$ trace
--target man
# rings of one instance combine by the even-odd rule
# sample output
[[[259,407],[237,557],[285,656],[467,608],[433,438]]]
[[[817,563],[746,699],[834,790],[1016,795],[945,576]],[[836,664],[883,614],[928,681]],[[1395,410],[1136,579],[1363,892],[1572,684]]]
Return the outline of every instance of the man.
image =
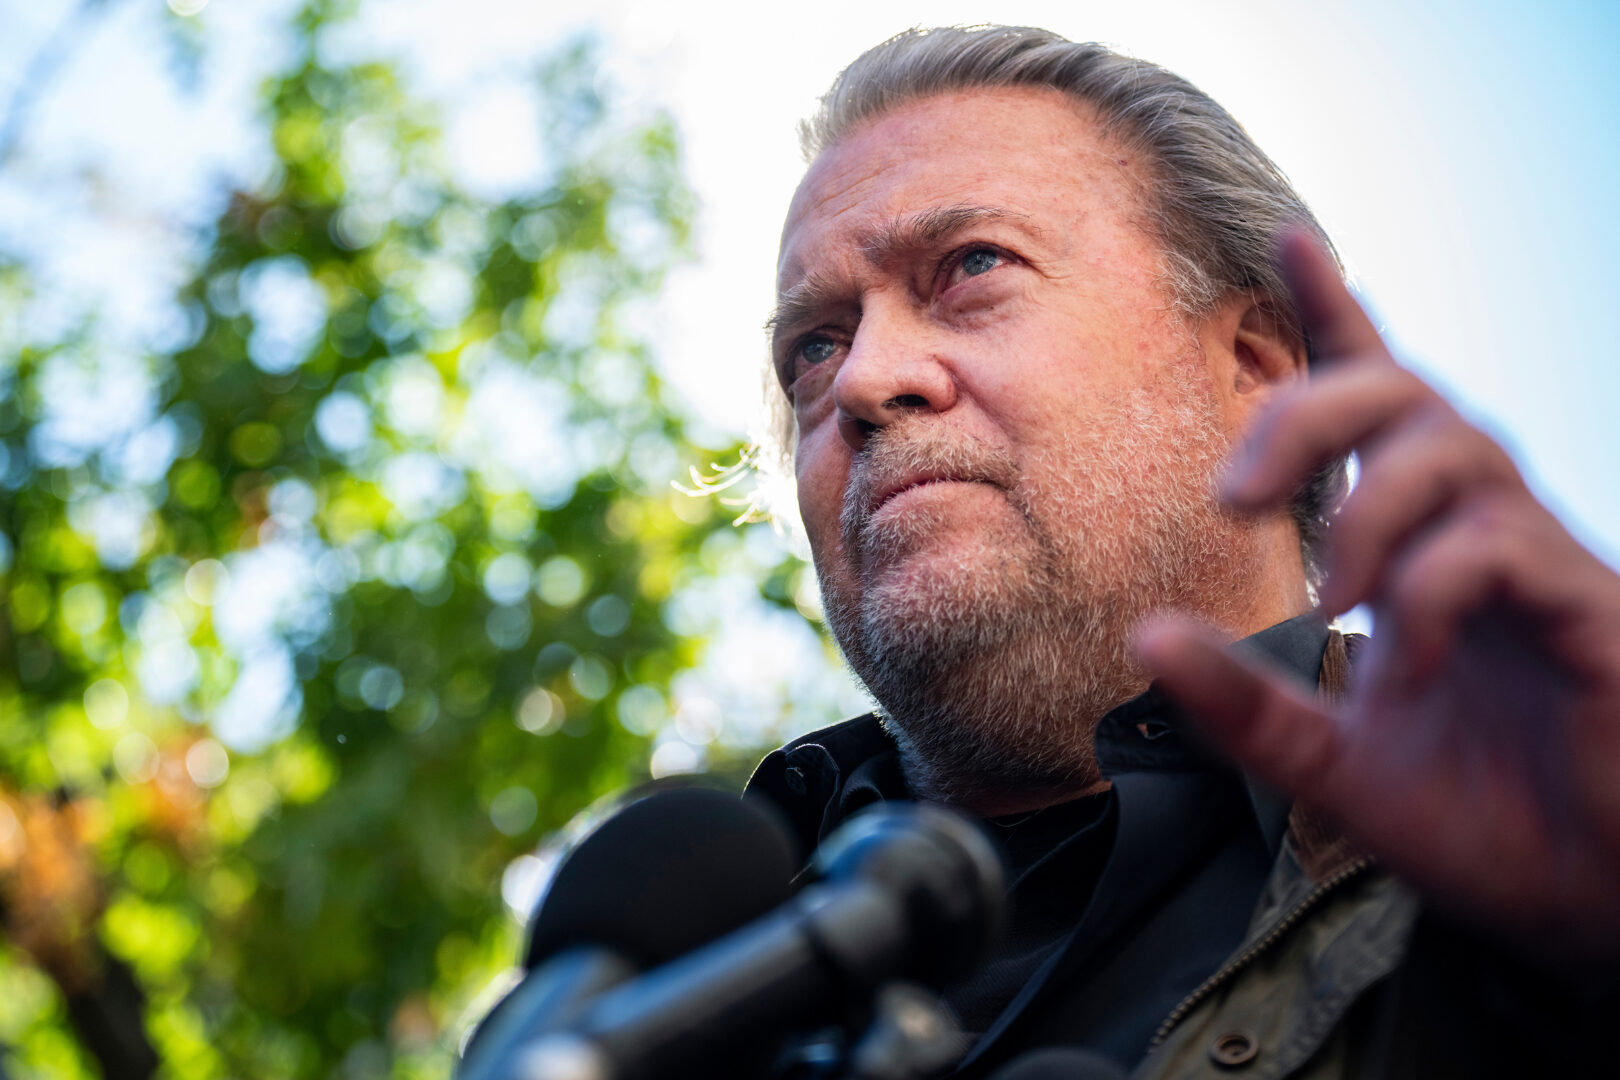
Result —
[[[989,820],[1008,862],[1013,921],[997,955],[945,994],[973,1041],[961,1070],[977,1076],[1035,1046],[1078,1045],[1150,1077],[1255,1069],[1271,1077],[1615,1073],[1594,1024],[1613,995],[1620,934],[1620,581],[1533,500],[1505,453],[1393,360],[1344,287],[1318,227],[1277,170],[1219,105],[1164,70],[1038,30],[995,28],[909,32],[866,53],[841,75],[804,131],[809,165],[784,226],[771,351],[792,423],[798,495],[832,629],[849,662],[882,706],[880,714],[804,737],[765,760],[749,788],[782,804],[811,843],[872,800],[940,800]],[[1325,619],[1367,601],[1379,633],[1363,647],[1328,629]],[[1361,481],[1328,526],[1351,450],[1360,453]]]

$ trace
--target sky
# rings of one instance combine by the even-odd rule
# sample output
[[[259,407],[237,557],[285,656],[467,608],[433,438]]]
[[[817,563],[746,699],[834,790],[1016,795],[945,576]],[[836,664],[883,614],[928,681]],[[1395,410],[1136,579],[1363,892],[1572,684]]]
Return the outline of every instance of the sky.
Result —
[[[1610,196],[1620,164],[1619,4],[1598,2],[1285,3],[1280,1],[1110,3],[1002,0],[993,15],[1108,44],[1180,71],[1227,106],[1281,165],[1334,236],[1362,295],[1399,355],[1507,444],[1536,487],[1581,538],[1614,563],[1620,555],[1620,434],[1611,419],[1620,397],[1620,367],[1608,323],[1620,306],[1620,280],[1608,256],[1620,248],[1620,214]],[[829,0],[811,9],[604,1],[584,7],[505,0],[371,0],[356,23],[324,44],[333,57],[376,54],[401,61],[415,90],[441,102],[452,160],[465,185],[492,196],[519,189],[539,170],[534,105],[522,89],[533,59],[569,34],[590,29],[606,42],[603,81],[617,85],[622,108],[668,110],[682,133],[687,173],[700,201],[695,260],[670,280],[660,302],[659,357],[696,412],[721,433],[758,429],[763,337],[781,217],[802,169],[794,128],[838,70],[863,48],[908,26],[983,21],[985,4]],[[288,0],[115,0],[98,19],[72,24],[73,3],[0,0],[0,121],[22,91],[31,97],[12,159],[0,166],[0,243],[36,253],[64,298],[89,295],[141,341],[162,343],[172,290],[230,184],[250,184],[267,166],[262,134],[252,123],[254,86],[280,59]],[[159,21],[183,17],[204,48],[189,81],[172,77],[176,54]],[[32,79],[28,65],[55,35],[70,45],[49,81]]]

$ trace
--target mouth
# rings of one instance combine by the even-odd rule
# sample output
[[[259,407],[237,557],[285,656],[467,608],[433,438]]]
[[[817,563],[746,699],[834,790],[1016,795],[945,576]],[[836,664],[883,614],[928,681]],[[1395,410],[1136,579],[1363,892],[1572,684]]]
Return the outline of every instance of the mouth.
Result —
[[[875,514],[888,503],[904,493],[924,487],[944,483],[967,483],[982,482],[975,478],[951,475],[935,475],[923,474],[895,478],[894,480],[876,487],[868,504],[867,511],[868,516]]]
[[[1010,494],[1019,479],[1018,465],[1008,452],[972,436],[953,434],[936,423],[915,419],[904,419],[875,433],[851,464],[838,523],[842,539],[850,551],[861,551],[884,535],[894,539],[905,529],[932,531],[927,521],[944,522],[937,514],[911,512],[931,509],[946,512],[948,507],[926,505],[941,502],[973,514],[985,510],[963,491],[964,502],[951,495],[920,496],[917,507],[896,506],[891,514],[879,512],[908,492],[950,484],[972,484]]]

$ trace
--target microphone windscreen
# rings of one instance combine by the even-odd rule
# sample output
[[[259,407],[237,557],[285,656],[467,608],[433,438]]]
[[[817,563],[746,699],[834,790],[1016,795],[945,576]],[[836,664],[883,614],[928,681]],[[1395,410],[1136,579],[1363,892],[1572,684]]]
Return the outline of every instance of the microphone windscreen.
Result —
[[[993,1074],[989,1080],[1126,1080],[1127,1072],[1110,1060],[1090,1051],[1067,1047],[1037,1050],[1017,1058]]]
[[[627,805],[586,836],[559,864],[534,920],[524,966],[531,969],[562,949],[577,945],[606,946],[642,969],[664,963],[764,915],[790,898],[801,858],[796,843],[780,816],[767,804],[704,788],[679,788],[655,793]]]

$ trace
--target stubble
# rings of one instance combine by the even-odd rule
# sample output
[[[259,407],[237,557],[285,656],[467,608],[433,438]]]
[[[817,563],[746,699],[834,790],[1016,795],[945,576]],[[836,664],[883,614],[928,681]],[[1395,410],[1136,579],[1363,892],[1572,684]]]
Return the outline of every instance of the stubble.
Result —
[[[914,796],[974,806],[1020,790],[1080,790],[1099,779],[1093,748],[1095,725],[1108,710],[1140,692],[1149,681],[1131,652],[1131,638],[1142,619],[1158,611],[1179,610],[1222,625],[1259,575],[1257,530],[1219,507],[1215,488],[1228,448],[1206,373],[1192,364],[1168,367],[1163,386],[1145,388],[1106,404],[1056,446],[1039,448],[1020,463],[1003,449],[955,434],[933,417],[910,416],[874,433],[852,467],[841,523],[843,580],[859,583],[854,595],[826,595],[829,622],[852,668],[880,702]],[[1011,510],[974,521],[974,539],[948,558],[931,558],[927,574],[894,572],[929,546],[959,508],[926,499],[915,511],[872,516],[869,496],[896,477],[918,472],[976,481],[993,487]],[[818,567],[827,593],[837,592],[825,567]]]

